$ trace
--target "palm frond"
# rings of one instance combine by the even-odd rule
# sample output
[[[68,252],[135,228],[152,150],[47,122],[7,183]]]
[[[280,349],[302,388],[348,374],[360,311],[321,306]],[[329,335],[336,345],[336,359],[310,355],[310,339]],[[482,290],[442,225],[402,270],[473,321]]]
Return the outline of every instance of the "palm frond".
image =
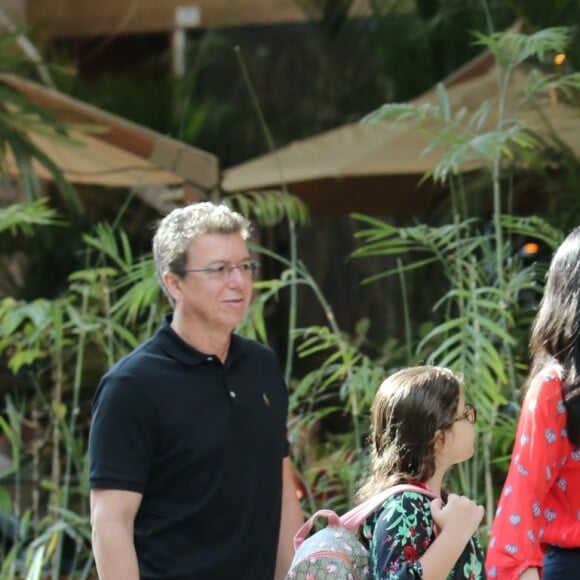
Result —
[[[48,207],[48,201],[45,197],[28,204],[14,204],[0,209],[0,232],[8,231],[11,235],[15,235],[19,232],[29,236],[33,234],[36,226],[63,226],[65,223],[58,219],[56,210]]]
[[[476,44],[483,46],[492,52],[496,62],[503,70],[508,71],[525,61],[532,58],[543,60],[547,54],[554,52],[563,52],[569,45],[572,39],[573,33],[572,29],[565,27],[554,27],[541,30],[529,35],[517,32],[504,32],[487,35],[475,32]]]
[[[290,219],[299,224],[305,224],[308,219],[308,212],[307,207],[301,199],[284,191],[274,190],[261,191],[249,192],[229,195],[223,199],[229,205],[243,214],[254,220],[259,224],[266,226],[273,226],[285,219]]]

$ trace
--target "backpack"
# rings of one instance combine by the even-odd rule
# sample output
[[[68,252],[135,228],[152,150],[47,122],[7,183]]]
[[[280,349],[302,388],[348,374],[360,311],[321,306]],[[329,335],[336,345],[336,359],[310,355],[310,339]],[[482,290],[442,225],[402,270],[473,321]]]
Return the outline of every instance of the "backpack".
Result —
[[[369,552],[358,537],[358,529],[370,515],[384,503],[390,496],[407,491],[414,491],[433,498],[438,497],[425,488],[410,484],[401,484],[394,486],[367,500],[340,517],[332,510],[322,509],[313,514],[298,531],[294,538],[295,553],[286,580],[364,580],[369,578]],[[328,518],[328,525],[308,538],[317,519],[322,517]]]

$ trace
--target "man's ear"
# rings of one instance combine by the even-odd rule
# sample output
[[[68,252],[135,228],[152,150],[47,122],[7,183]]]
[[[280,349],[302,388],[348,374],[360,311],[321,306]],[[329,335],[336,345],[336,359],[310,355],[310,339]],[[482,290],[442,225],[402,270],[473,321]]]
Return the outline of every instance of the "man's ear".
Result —
[[[168,271],[163,274],[162,278],[165,286],[168,292],[175,302],[178,302],[182,294],[182,287],[183,279],[173,272]]]

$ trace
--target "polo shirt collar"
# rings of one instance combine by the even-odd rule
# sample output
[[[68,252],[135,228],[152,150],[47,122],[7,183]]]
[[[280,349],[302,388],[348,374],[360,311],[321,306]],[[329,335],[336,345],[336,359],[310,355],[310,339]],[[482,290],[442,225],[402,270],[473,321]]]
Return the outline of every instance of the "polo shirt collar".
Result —
[[[173,329],[171,325],[173,314],[169,313],[164,319],[158,332],[161,348],[170,356],[182,363],[187,365],[194,366],[202,362],[207,360],[208,356],[215,353],[202,353],[183,340]],[[230,366],[243,352],[243,339],[232,332],[230,345],[225,363],[226,367]]]

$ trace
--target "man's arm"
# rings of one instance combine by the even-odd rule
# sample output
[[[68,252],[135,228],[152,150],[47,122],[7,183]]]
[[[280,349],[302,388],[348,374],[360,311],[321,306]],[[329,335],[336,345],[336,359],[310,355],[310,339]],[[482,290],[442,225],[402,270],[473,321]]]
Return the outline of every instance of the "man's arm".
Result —
[[[282,464],[283,474],[282,504],[280,530],[276,566],[276,580],[284,580],[289,568],[294,554],[293,540],[294,536],[303,523],[304,519],[301,507],[297,496],[297,492],[294,479],[293,468],[288,457],[285,457]]]
[[[90,493],[92,536],[92,546],[98,573],[100,580],[139,580],[139,572],[133,537],[134,520],[142,498],[141,494],[128,491],[101,489],[93,489]]]

